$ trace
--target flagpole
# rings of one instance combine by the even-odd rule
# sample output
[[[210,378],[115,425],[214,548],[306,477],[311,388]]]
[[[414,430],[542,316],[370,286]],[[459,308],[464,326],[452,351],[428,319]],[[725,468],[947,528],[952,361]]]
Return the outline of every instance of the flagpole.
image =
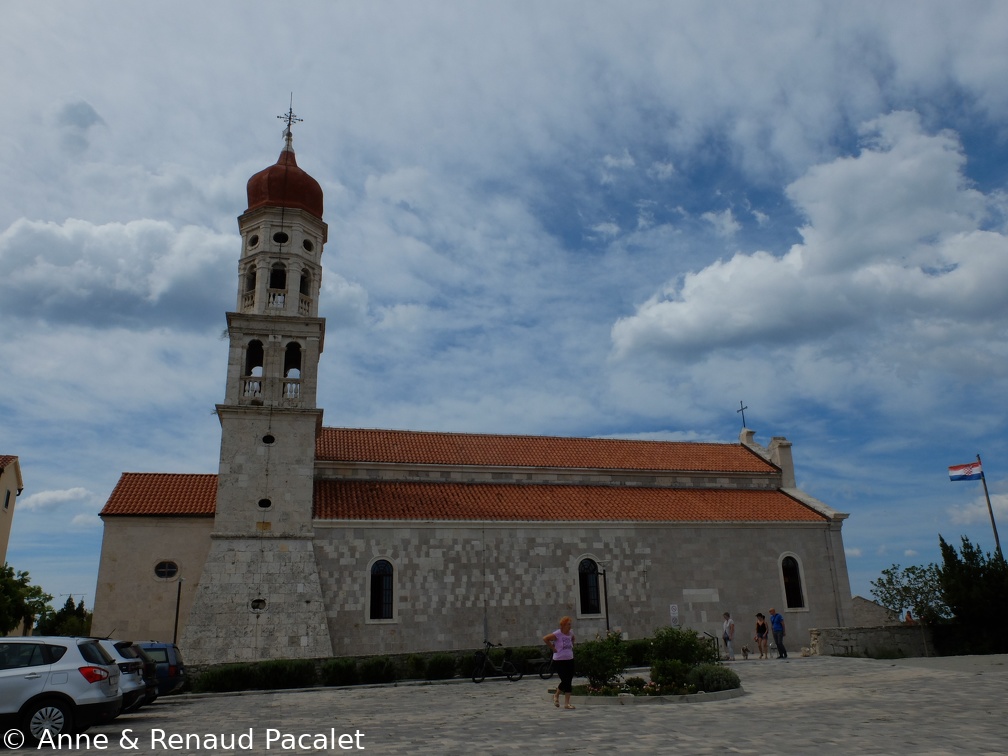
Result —
[[[1004,561],[1003,554],[1001,550],[998,534],[992,508],[991,502],[980,455],[977,453],[977,461],[981,468],[981,479],[985,493],[986,500],[995,540],[996,548],[996,552],[999,558]]]

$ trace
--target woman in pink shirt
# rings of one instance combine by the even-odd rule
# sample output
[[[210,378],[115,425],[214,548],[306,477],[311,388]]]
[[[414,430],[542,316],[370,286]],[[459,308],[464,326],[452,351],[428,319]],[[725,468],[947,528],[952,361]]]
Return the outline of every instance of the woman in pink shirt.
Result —
[[[559,707],[559,696],[562,691],[565,695],[565,709],[570,710],[575,708],[570,702],[574,669],[574,661],[573,648],[575,637],[571,631],[572,621],[569,616],[563,616],[560,621],[560,628],[543,637],[544,642],[550,647],[553,653],[554,668],[557,670],[560,680],[555,692],[553,699],[554,706]]]

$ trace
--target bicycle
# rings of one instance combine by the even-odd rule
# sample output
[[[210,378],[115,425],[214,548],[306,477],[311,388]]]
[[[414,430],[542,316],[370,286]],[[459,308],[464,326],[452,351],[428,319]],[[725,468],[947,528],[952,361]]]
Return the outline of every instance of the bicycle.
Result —
[[[539,677],[544,680],[548,680],[552,678],[555,672],[551,649],[547,649],[546,653],[542,658],[530,661],[528,663],[532,670],[538,673]]]
[[[484,639],[484,649],[475,653],[475,665],[472,675],[473,683],[480,683],[489,675],[505,675],[509,681],[515,682],[522,678],[523,672],[511,661],[513,651],[509,648],[504,650],[504,658],[500,667],[496,666],[490,658],[490,650],[496,645]],[[496,644],[497,647],[502,647],[502,644]]]

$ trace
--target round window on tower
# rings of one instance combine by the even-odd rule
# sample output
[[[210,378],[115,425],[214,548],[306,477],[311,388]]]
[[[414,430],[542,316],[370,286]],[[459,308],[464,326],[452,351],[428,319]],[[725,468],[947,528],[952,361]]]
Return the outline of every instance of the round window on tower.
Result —
[[[279,244],[284,244],[288,242],[289,238],[288,234],[282,231],[279,231],[273,234],[273,241]]]
[[[261,498],[258,503],[259,508],[263,509],[267,509],[271,508],[272,504],[271,500],[268,498]]]
[[[255,248],[259,243],[259,237],[257,234],[253,234],[248,240],[248,248]]]
[[[313,244],[310,240],[306,239],[302,243],[303,248],[310,253],[313,249]]]
[[[272,445],[276,440],[274,436],[268,433],[262,437],[262,442],[266,445]]]
[[[157,563],[154,568],[155,575],[158,579],[165,580],[169,580],[175,577],[178,573],[178,565],[173,561],[164,560]]]

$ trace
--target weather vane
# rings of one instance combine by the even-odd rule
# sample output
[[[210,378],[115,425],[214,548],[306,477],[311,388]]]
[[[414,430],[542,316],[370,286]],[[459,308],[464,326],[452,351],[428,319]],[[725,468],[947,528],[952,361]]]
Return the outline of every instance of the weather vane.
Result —
[[[304,120],[294,115],[292,107],[292,94],[289,108],[287,113],[282,115],[277,116],[278,119],[286,121],[286,127],[283,133],[288,143],[292,140],[292,127],[293,123],[299,123]]]
[[[740,409],[735,412],[741,413],[742,417],[742,427],[746,428],[745,419],[744,411],[749,408],[744,405],[742,401],[740,401]]]

